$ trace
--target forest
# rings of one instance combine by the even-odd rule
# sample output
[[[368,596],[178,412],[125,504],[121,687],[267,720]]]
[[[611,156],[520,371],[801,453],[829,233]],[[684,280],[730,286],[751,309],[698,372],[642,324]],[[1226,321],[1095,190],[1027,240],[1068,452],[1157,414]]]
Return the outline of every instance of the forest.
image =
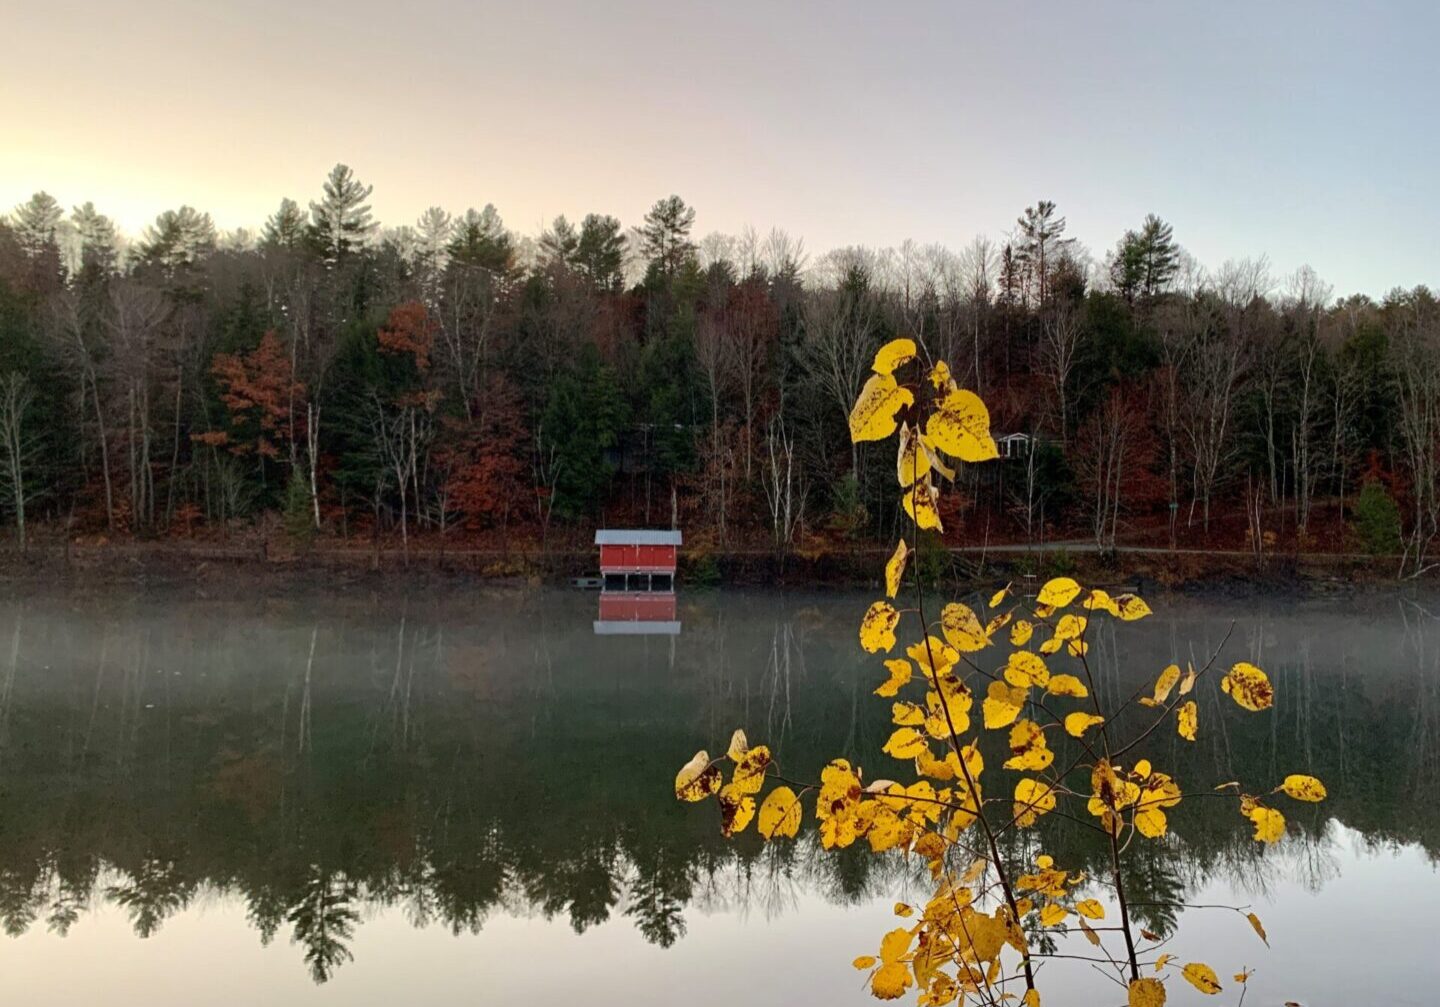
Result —
[[[182,205],[129,238],[89,202],[68,211],[41,191],[0,220],[0,515],[13,542],[287,536],[298,542],[383,541],[397,545],[578,542],[597,525],[682,527],[690,544],[719,552],[821,550],[890,540],[905,522],[886,449],[851,445],[846,421],[878,345],[906,334],[987,402],[1001,458],[959,471],[944,514],[947,545],[1076,542],[1106,553],[1118,547],[1371,552],[1423,571],[1440,523],[1440,305],[1429,288],[1340,297],[1309,267],[1278,276],[1263,255],[1204,268],[1160,217],[1150,214],[1099,253],[1078,242],[1053,201],[1022,208],[1011,234],[975,237],[966,247],[841,248],[814,255],[787,232],[697,235],[694,207],[665,196],[632,228],[611,216],[559,217],[537,237],[509,231],[494,206],[454,214],[432,206],[412,225],[382,228],[370,208],[371,187],[337,164],[308,206],[286,197],[258,231],[220,232],[207,213]]]

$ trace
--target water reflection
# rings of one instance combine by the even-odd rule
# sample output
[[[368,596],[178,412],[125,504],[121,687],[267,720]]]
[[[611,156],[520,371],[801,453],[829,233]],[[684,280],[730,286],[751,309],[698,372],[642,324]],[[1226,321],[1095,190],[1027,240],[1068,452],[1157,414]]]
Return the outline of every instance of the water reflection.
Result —
[[[149,937],[207,897],[241,901],[259,941],[290,940],[317,983],[348,963],[356,935],[377,908],[401,910],[412,924],[477,935],[496,916],[564,919],[577,934],[608,920],[626,920],[649,942],[666,948],[683,938],[692,912],[780,915],[813,898],[845,906],[895,892],[911,878],[906,863],[853,850],[824,855],[809,841],[765,847],[752,835],[724,842],[712,817],[669,799],[672,772],[699,744],[723,739],[737,723],[772,744],[788,771],[810,775],[837,753],[878,769],[889,724],[870,690],[884,675],[852,645],[862,598],[707,594],[678,603],[684,637],[593,637],[593,594],[491,592],[431,602],[302,598],[263,605],[162,596],[133,600],[31,599],[0,604],[0,760],[0,921],[11,936],[42,928],[63,937],[99,905],[124,911],[137,937]],[[1327,803],[1290,811],[1292,838],[1265,852],[1231,808],[1188,800],[1171,814],[1173,842],[1138,848],[1126,881],[1143,926],[1165,934],[1194,893],[1221,889],[1237,901],[1262,901],[1280,884],[1322,889],[1348,864],[1339,822],[1374,849],[1418,846],[1433,864],[1439,842],[1440,611],[1422,599],[1371,598],[1353,602],[1247,605],[1172,601],[1156,619],[1094,638],[1101,689],[1120,696],[1173,658],[1202,660],[1233,629],[1226,655],[1266,666],[1278,690],[1273,716],[1226,717],[1206,692],[1200,743],[1160,739],[1151,755],[1178,768],[1189,792],[1229,779],[1277,780],[1287,772],[1312,772],[1330,785]],[[1046,818],[1044,832],[1006,836],[1093,871],[1102,860],[1091,831]]]

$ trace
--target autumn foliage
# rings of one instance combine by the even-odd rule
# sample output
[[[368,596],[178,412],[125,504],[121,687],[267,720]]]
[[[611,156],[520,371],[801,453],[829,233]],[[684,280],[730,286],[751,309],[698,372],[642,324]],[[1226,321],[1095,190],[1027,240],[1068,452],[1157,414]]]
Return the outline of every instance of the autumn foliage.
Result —
[[[281,456],[281,445],[296,435],[291,421],[295,404],[304,398],[305,386],[294,378],[291,360],[274,330],[266,332],[254,350],[238,354],[216,353],[212,363],[211,372],[230,417],[229,429],[202,433],[195,436],[195,441],[213,446],[226,446],[235,454],[255,454],[272,459]]]
[[[1276,798],[1310,803],[1326,798],[1325,786],[1315,777],[1293,773],[1267,789],[1252,792],[1236,782],[1196,794],[1185,790],[1180,770],[1165,771],[1146,754],[1172,750],[1162,737],[1194,742],[1200,729],[1198,691],[1216,665],[1218,651],[1202,666],[1170,664],[1146,688],[1107,708],[1087,660],[1093,621],[1134,622],[1152,614],[1145,601],[1133,594],[1085,588],[1068,576],[1050,579],[1030,598],[1006,586],[975,606],[953,601],[935,609],[917,575],[908,596],[903,589],[912,551],[902,539],[884,567],[885,593],[861,617],[858,643],[884,662],[874,693],[889,702],[892,728],[883,750],[895,762],[872,776],[845,758],[833,759],[813,781],[787,776],[766,745],[751,745],[743,729],[735,731],[723,757],[700,751],[677,773],[674,793],[683,801],[715,800],[725,836],[755,828],[767,841],[798,837],[809,807],[823,849],[843,849],[864,842],[872,852],[905,855],[925,865],[934,884],[930,896],[895,903],[895,915],[906,922],[882,936],[876,950],[853,959],[875,997],[890,1000],[914,991],[920,1005],[1017,1003],[1040,1007],[1039,966],[1049,957],[1079,958],[1114,979],[1132,1007],[1160,1007],[1176,977],[1207,995],[1225,988],[1215,970],[1202,961],[1184,961],[1167,947],[1174,941],[1136,926],[1126,894],[1124,863],[1136,841],[1162,841],[1169,831],[1168,813],[1184,800],[1208,799],[1234,808],[1262,844],[1282,842],[1287,827]],[[980,463],[997,456],[984,402],[956,386],[943,360],[910,381],[896,376],[920,357],[914,341],[899,338],[881,349],[849,420],[854,440],[898,439],[897,474],[914,530],[941,529],[940,486],[953,480],[955,463]],[[1108,849],[1108,870],[1095,878],[1067,867],[1013,834],[1034,828],[1043,842],[1042,820],[1051,815],[1080,824]],[[1274,689],[1263,670],[1242,660],[1220,677],[1219,690],[1243,710],[1262,714],[1273,705]],[[1117,402],[1113,410],[1122,440],[1135,437],[1128,410]],[[1268,944],[1263,924],[1243,907],[1210,907],[1237,913]],[[1242,987],[1252,973],[1243,967],[1233,977]]]

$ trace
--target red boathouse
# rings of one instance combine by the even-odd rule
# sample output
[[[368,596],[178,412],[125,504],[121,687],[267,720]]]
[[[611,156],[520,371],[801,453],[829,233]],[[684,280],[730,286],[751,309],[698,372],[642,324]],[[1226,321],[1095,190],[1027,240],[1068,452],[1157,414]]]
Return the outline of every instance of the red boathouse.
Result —
[[[675,530],[610,530],[597,530],[594,540],[600,551],[600,567],[604,590],[673,590],[678,548],[682,543],[681,531]]]

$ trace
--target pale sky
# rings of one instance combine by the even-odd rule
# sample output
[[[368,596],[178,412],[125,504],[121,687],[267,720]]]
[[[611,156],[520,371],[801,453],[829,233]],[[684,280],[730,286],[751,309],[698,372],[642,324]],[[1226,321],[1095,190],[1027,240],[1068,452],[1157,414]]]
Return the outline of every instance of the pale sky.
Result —
[[[1434,2],[937,3],[632,0],[440,0],[321,2],[286,0],[0,0],[0,210],[44,188],[68,207],[88,199],[134,234],[162,210],[187,203],[210,212],[221,228],[258,227],[285,195],[306,204],[337,160],[374,186],[373,206],[384,225],[408,224],[432,203],[456,212],[493,201],[510,228],[532,235],[557,214],[611,213],[633,226],[656,198],[676,192],[698,209],[697,233],[779,226],[804,239],[811,256],[834,246],[940,242],[958,249],[977,233],[1002,238],[1026,204],[1049,197],[1097,258],[1148,212],[1159,213],[1202,264],[1267,252],[1278,275],[1308,262],[1342,294],[1440,282],[1440,70],[1435,49],[1440,13]]]

